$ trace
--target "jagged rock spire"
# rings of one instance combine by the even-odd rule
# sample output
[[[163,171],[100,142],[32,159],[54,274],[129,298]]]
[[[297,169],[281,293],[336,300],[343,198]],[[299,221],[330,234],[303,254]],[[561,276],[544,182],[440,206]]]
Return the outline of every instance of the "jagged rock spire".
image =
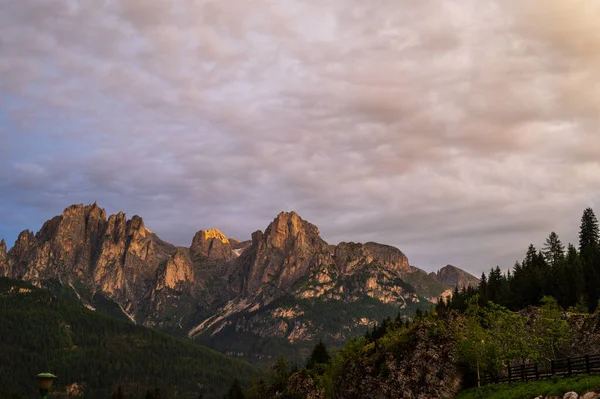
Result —
[[[214,228],[209,230],[201,230],[195,234],[190,248],[190,252],[194,260],[197,260],[203,257],[206,258],[228,260],[233,259],[235,256],[228,239],[222,232]]]

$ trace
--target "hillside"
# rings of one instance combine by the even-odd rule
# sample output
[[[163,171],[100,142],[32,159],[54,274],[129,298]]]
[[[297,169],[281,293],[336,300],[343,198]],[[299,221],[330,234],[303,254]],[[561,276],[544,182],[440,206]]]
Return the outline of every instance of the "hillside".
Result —
[[[163,398],[197,398],[201,392],[205,398],[221,398],[236,377],[247,383],[256,370],[250,365],[242,361],[232,359],[214,351],[129,322],[119,320],[87,309],[71,299],[72,293],[65,290],[57,295],[24,282],[0,277],[0,354],[0,386],[4,391],[26,394],[30,397],[37,397],[33,376],[42,371],[50,371],[58,375],[57,385],[60,391],[65,392],[67,387],[84,392],[87,399],[106,399],[120,387],[124,393],[140,398],[149,390],[161,389]]]
[[[96,204],[85,206],[71,205],[61,214],[47,221],[37,233],[24,230],[8,253],[5,245],[0,245],[0,276],[22,279],[40,287],[68,288],[79,301],[88,307],[181,337],[188,336],[203,344],[255,362],[269,361],[277,355],[276,346],[293,358],[302,359],[318,340],[338,346],[357,334],[361,335],[383,318],[396,316],[399,311],[408,318],[418,309],[425,310],[437,302],[438,297],[450,295],[451,289],[423,271],[411,266],[405,254],[398,248],[373,242],[361,243],[347,242],[331,245],[322,239],[318,228],[293,212],[281,212],[264,231],[253,232],[251,241],[241,242],[227,237],[217,229],[200,230],[194,236],[189,247],[178,247],[162,240],[146,226],[141,216],[129,218],[122,212],[110,216]]]

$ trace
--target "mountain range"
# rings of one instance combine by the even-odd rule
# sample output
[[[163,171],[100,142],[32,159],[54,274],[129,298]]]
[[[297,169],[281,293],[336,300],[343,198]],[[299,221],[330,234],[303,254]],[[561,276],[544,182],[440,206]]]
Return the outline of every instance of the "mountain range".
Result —
[[[441,297],[452,296],[452,289],[477,284],[479,280],[462,270],[450,265],[430,274],[412,265],[398,248],[373,242],[329,244],[320,237],[318,228],[293,212],[281,212],[264,231],[255,231],[249,241],[238,241],[227,237],[217,229],[201,230],[195,234],[189,247],[176,246],[162,240],[146,227],[141,216],[129,218],[122,212],[107,217],[106,211],[96,204],[86,205],[71,205],[60,215],[48,220],[37,233],[23,231],[7,253],[5,241],[0,241],[0,276],[25,280],[39,287],[59,286],[70,290],[88,309],[100,311],[178,336],[187,337],[220,351],[256,362],[265,361],[280,353],[300,360],[318,340],[338,346],[351,337],[364,332],[385,317],[410,316],[417,309],[427,309]]]

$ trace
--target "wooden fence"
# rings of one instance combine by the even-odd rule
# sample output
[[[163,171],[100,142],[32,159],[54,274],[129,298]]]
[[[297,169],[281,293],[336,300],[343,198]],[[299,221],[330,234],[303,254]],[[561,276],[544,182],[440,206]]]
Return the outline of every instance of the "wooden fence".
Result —
[[[547,379],[555,376],[566,377],[570,377],[583,374],[591,374],[600,373],[600,353],[593,355],[587,355],[580,357],[571,357],[560,359],[554,359],[545,364],[524,364],[507,368],[497,375],[492,375],[488,373],[484,374],[484,384],[535,381],[533,380]]]

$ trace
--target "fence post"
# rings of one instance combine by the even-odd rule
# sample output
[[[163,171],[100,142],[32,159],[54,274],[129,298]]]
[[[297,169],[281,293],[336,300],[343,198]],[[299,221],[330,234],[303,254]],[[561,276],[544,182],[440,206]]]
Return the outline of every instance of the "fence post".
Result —
[[[536,362],[535,367],[535,372],[536,380],[539,380],[539,374],[538,365]]]
[[[591,370],[590,365],[590,361],[589,354],[587,354],[585,355],[586,369],[586,374],[590,374]]]
[[[512,381],[512,368],[509,363],[508,370],[508,382],[511,383]]]
[[[555,364],[554,360],[551,360],[551,373],[553,377],[555,373]]]
[[[567,360],[568,372],[568,376],[571,377],[572,375],[572,370],[571,357],[568,357]]]
[[[526,381],[525,369],[525,365],[523,363],[521,366],[521,381]]]

